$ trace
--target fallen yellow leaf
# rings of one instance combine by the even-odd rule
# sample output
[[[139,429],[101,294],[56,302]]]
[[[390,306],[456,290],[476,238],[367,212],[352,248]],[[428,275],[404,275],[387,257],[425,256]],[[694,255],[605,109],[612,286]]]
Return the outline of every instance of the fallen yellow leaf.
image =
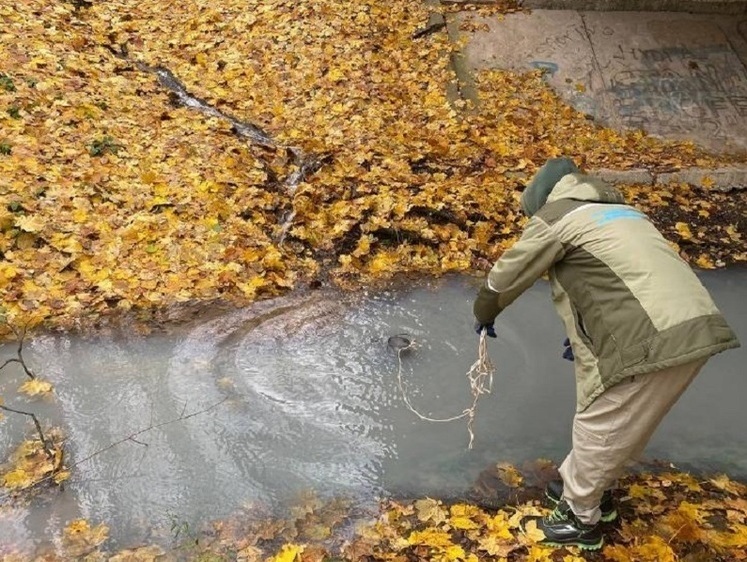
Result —
[[[29,396],[45,395],[53,391],[53,387],[51,383],[35,378],[25,382],[19,387],[19,391]]]

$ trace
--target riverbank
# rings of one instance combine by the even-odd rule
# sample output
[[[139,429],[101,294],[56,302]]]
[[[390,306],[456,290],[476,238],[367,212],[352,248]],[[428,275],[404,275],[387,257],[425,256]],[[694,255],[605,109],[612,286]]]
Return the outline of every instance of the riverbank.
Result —
[[[490,469],[508,499],[500,508],[490,508],[468,503],[425,498],[414,500],[392,498],[383,502],[378,510],[364,514],[344,498],[322,499],[310,493],[280,515],[269,516],[263,509],[249,507],[224,520],[216,520],[202,528],[194,528],[175,517],[169,531],[163,530],[170,542],[119,548],[109,540],[108,525],[79,519],[56,531],[57,548],[44,543],[31,550],[24,545],[4,544],[0,549],[0,558],[5,562],[19,562],[39,557],[50,562],[74,560],[108,560],[112,562],[173,562],[198,560],[256,562],[322,562],[329,559],[347,562],[382,562],[391,560],[474,562],[485,559],[519,562],[660,562],[695,559],[713,562],[732,562],[747,558],[747,486],[723,475],[701,476],[665,469],[624,477],[614,495],[620,520],[604,525],[606,544],[599,552],[583,552],[576,548],[551,549],[537,545],[538,535],[519,529],[521,517],[549,512],[543,501],[542,478],[555,470],[545,461],[538,461],[524,473],[504,463]]]
[[[0,174],[1,315],[10,326],[73,329],[125,314],[148,321],[200,302],[222,301],[242,304],[312,285],[364,286],[400,273],[430,275],[483,269],[517,238],[524,220],[517,213],[518,187],[549,157],[566,153],[586,169],[647,170],[657,173],[742,164],[744,157],[710,153],[687,141],[664,142],[638,131],[620,131],[600,126],[562,100],[538,71],[489,70],[476,75],[480,111],[451,96],[456,79],[449,56],[456,47],[445,32],[421,34],[432,10],[419,1],[409,0],[386,7],[370,2],[347,5],[324,1],[307,7],[267,1],[248,11],[244,2],[223,2],[220,6],[180,5],[166,11],[156,2],[57,3],[35,0],[1,8],[5,26],[0,33]],[[629,183],[625,188],[691,262],[707,268],[745,262],[743,192],[728,195],[674,181],[668,184]]]
[[[332,498],[347,498],[349,511],[328,549],[350,538],[355,524],[378,514],[379,498],[396,499],[404,505],[429,497],[452,503],[466,503],[511,515],[511,507],[538,496],[508,490],[503,479],[518,484],[510,465],[517,466],[529,488],[538,488],[568,452],[575,401],[572,365],[561,357],[564,329],[552,306],[547,283],[540,280],[497,319],[498,338],[489,342],[489,352],[496,369],[492,392],[479,398],[471,450],[466,419],[439,424],[422,420],[407,407],[404,397],[421,413],[435,419],[456,416],[473,401],[464,374],[475,359],[477,341],[471,327],[471,305],[479,280],[453,275],[381,292],[354,293],[322,290],[273,299],[192,322],[174,331],[140,335],[125,330],[89,336],[78,334],[33,334],[22,347],[26,363],[52,390],[35,398],[14,390],[28,380],[20,364],[3,369],[3,405],[35,412],[47,432],[50,427],[64,449],[62,487],[53,484],[54,467],[38,446],[22,445],[23,455],[11,455],[23,440],[35,437],[33,426],[24,417],[8,413],[2,421],[0,449],[10,460],[0,468],[0,542],[28,550],[42,543],[58,548],[63,526],[82,519],[108,528],[102,548],[109,552],[145,544],[167,550],[174,540],[172,526],[197,534],[215,526],[244,533],[247,542],[257,538],[249,521],[289,510],[304,518],[308,508],[292,509],[299,496],[319,505]],[[703,484],[724,474],[741,483],[747,478],[747,438],[742,430],[745,348],[715,356],[662,423],[645,453],[645,459],[670,459],[656,469],[689,474]],[[741,293],[746,272],[728,269],[700,275],[737,335],[747,333],[747,315]],[[262,540],[262,557],[277,555],[278,542],[293,540],[274,522],[274,536]],[[399,358],[387,340],[401,333],[415,344]],[[17,345],[0,346],[0,363],[17,355]],[[637,540],[647,542],[647,529],[638,530]],[[609,542],[629,546],[627,535]],[[320,533],[318,523],[309,522],[311,533]],[[305,536],[297,544],[315,543]],[[695,495],[679,499],[693,503]],[[626,514],[628,524],[638,516]]]

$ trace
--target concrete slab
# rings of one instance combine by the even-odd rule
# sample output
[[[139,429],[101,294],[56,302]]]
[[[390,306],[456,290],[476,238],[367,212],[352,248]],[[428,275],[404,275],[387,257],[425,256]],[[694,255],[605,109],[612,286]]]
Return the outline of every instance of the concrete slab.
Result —
[[[661,11],[742,15],[747,13],[747,2],[743,0],[524,0],[520,3],[523,7],[535,9],[576,10],[620,11]]]
[[[747,18],[676,13],[591,12],[537,10],[532,12],[479,18],[473,32],[469,32],[465,54],[469,68],[546,69],[548,81],[569,103],[603,123],[616,128],[642,129],[654,135],[671,139],[688,139],[714,151],[746,151],[747,145]]]

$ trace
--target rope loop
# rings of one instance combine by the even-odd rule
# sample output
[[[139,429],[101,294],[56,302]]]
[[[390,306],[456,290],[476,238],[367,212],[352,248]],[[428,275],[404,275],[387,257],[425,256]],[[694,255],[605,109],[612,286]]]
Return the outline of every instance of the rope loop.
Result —
[[[415,341],[408,341],[406,345],[397,345],[398,370],[397,375],[399,388],[405,403],[409,410],[422,420],[435,423],[444,423],[467,418],[467,429],[469,433],[469,440],[468,449],[472,449],[474,441],[474,432],[473,428],[479,396],[491,393],[495,368],[488,354],[486,331],[481,331],[478,347],[478,358],[466,373],[472,396],[472,404],[460,414],[447,418],[431,418],[420,413],[412,404],[404,389],[402,373],[403,365],[401,356],[402,352],[416,347]]]

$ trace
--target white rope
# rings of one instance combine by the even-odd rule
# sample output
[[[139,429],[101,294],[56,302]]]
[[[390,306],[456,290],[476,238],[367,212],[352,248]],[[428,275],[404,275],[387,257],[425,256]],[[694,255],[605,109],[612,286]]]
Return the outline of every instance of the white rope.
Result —
[[[492,391],[493,377],[495,370],[488,354],[486,332],[482,331],[480,335],[478,347],[478,358],[466,373],[473,399],[471,406],[458,415],[447,418],[431,418],[420,413],[411,403],[404,389],[402,378],[402,372],[403,368],[401,356],[402,352],[414,347],[415,343],[411,341],[405,346],[397,349],[398,367],[398,383],[403,399],[409,410],[421,419],[425,421],[439,423],[455,421],[467,417],[467,428],[470,437],[467,449],[472,449],[474,438],[473,426],[479,397],[484,394],[488,394]]]

